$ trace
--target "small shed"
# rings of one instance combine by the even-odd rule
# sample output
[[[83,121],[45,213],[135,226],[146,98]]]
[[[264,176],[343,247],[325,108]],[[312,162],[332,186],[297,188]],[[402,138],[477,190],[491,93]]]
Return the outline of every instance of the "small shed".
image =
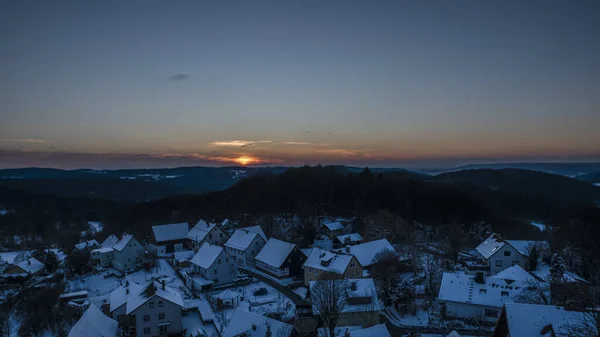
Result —
[[[239,302],[240,294],[229,290],[226,290],[217,295],[217,306],[222,309],[225,308],[234,308],[238,306]]]

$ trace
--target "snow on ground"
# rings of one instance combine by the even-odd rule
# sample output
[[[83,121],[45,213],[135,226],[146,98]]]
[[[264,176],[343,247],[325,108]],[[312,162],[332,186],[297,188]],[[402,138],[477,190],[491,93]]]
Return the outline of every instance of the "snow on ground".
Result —
[[[228,290],[240,295],[240,301],[238,308],[242,309],[263,315],[270,313],[281,313],[284,320],[285,319],[292,318],[295,314],[295,306],[291,300],[272,287],[263,282],[257,282],[248,285],[232,288],[228,288]],[[225,320],[229,320],[236,308],[228,308],[224,310]],[[265,288],[267,290],[267,294],[260,296],[255,296],[253,292],[261,288]],[[207,294],[208,296],[215,297],[223,291],[219,290]]]
[[[4,215],[8,213],[8,210],[4,209],[0,209],[0,215]]]
[[[103,230],[103,226],[101,222],[92,221],[88,222],[88,223],[92,232],[95,233],[101,232]]]
[[[594,186],[600,187],[600,183],[594,183]]]
[[[536,227],[541,231],[547,230],[546,229],[546,225],[542,223],[538,222],[531,221],[530,223],[531,225]]]
[[[188,315],[182,317],[182,321],[183,329],[186,330],[186,335],[190,335],[190,334],[194,336],[198,335],[198,332],[204,332],[205,335],[210,337],[214,336],[218,336],[215,326],[213,324],[209,324],[205,325],[203,324],[199,314],[197,312],[193,312]]]
[[[430,325],[429,321],[429,315],[427,311],[419,308],[414,316],[410,314],[401,314],[393,307],[389,307],[385,310],[388,312],[388,316],[391,322],[395,325],[402,326],[425,327]]]
[[[299,295],[303,298],[306,298],[307,290],[307,288],[303,286],[295,289],[293,289],[293,292]]]

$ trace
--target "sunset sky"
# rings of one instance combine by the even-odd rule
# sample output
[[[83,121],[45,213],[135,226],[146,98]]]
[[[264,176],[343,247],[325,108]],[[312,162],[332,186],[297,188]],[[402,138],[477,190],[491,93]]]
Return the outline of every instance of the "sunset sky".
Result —
[[[568,161],[600,161],[600,1],[495,1],[344,1],[3,1],[0,5],[0,168],[31,166],[67,168],[106,168],[245,165],[343,164],[388,167],[427,167],[481,162]]]

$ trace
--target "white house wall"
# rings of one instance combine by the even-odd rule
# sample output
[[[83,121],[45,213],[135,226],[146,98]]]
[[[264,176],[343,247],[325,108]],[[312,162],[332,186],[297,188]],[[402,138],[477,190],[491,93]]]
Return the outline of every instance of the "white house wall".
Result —
[[[494,253],[488,260],[490,271],[492,275],[497,273],[510,267],[515,264],[517,264],[524,269],[527,270],[529,269],[527,265],[527,259],[523,256],[511,246],[507,244],[503,247]],[[510,256],[505,256],[504,253],[506,251],[510,252]],[[497,261],[501,261],[501,266],[497,266]]]
[[[132,312],[130,315],[135,315],[136,323],[136,336],[140,337],[155,336],[159,336],[159,330],[158,323],[170,322],[167,329],[167,334],[176,334],[181,333],[182,329],[181,314],[181,307],[159,297],[154,297]],[[144,334],[144,327],[150,327],[150,334]],[[165,318],[159,321],[159,313],[165,313]],[[150,315],[150,321],[144,321],[144,315]],[[158,304],[159,300],[163,302],[163,306],[159,308]],[[150,303],[154,302],[154,307],[150,309]]]
[[[462,318],[466,319],[475,318],[485,319],[487,321],[492,322],[496,322],[499,315],[500,315],[501,309],[500,307],[483,306],[466,303],[449,302],[445,302],[446,310],[446,317]],[[485,309],[497,310],[498,316],[494,317],[485,317]]]

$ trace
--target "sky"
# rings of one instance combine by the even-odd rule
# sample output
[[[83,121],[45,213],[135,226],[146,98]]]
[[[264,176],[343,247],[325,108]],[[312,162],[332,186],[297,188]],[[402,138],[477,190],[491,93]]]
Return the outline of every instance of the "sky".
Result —
[[[600,161],[600,2],[596,1],[294,1],[149,1],[1,1],[0,6],[0,168],[29,166],[67,168],[112,168],[189,166],[341,164],[386,167],[427,167],[488,162]]]

